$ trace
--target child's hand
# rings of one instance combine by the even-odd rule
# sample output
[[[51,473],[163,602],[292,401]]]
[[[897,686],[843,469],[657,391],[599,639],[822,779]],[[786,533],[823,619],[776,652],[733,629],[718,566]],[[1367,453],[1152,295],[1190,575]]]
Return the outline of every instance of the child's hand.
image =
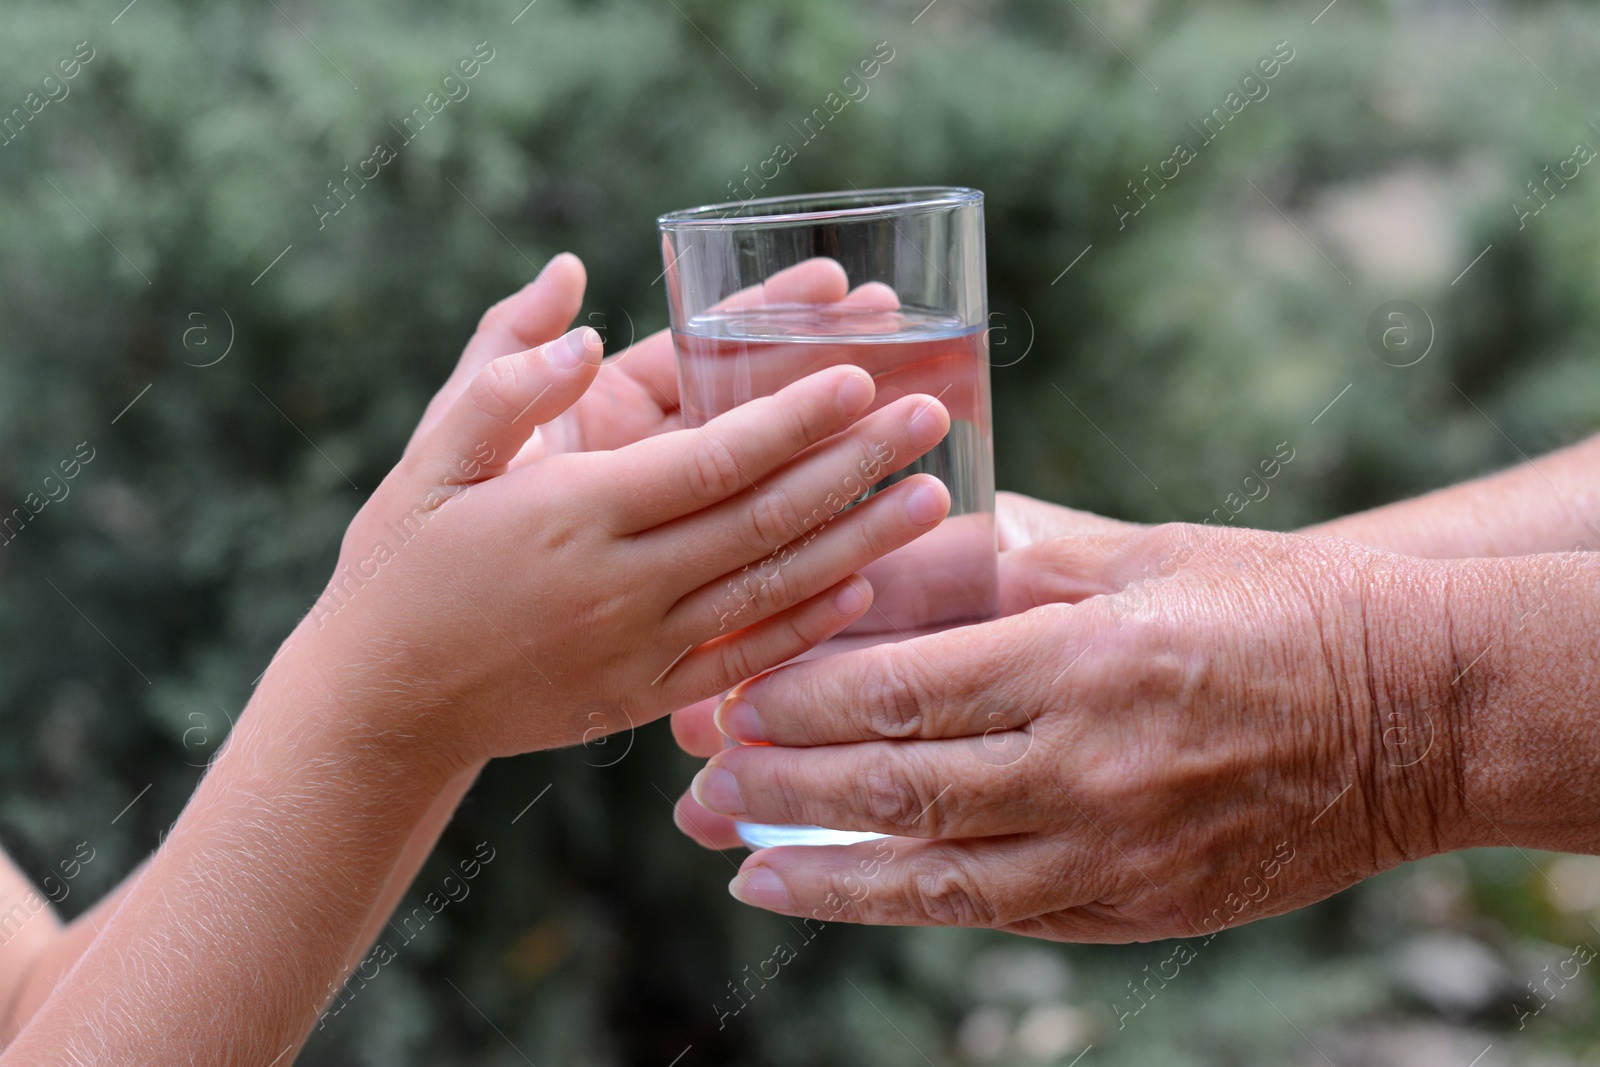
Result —
[[[680,394],[674,345],[669,330],[661,330],[632,344],[605,364],[592,387],[554,426],[555,450],[572,451],[614,448],[685,425]],[[873,283],[851,292],[844,267],[830,258],[813,258],[775,273],[762,284],[737,293],[718,304],[721,310],[765,304],[800,305],[825,305],[843,301],[855,303],[894,301],[893,291]],[[547,271],[554,275],[556,260]]]
[[[429,429],[439,421],[475,378],[494,359],[540,346],[558,337],[571,326],[581,307],[586,285],[586,270],[577,255],[564,252],[552,258],[532,282],[491,306],[483,316],[448,379],[430,401],[406,449],[408,457]],[[536,445],[528,449],[530,455],[539,450]],[[648,435],[641,433],[630,442]]]
[[[391,711],[374,727],[389,739],[413,739],[464,766],[477,759],[566,744],[639,724],[725,689],[826,639],[869,610],[870,588],[852,572],[935,526],[949,508],[945,487],[929,476],[916,476],[835,517],[870,484],[910,463],[945,436],[949,416],[930,396],[907,396],[848,426],[874,399],[872,379],[858,368],[833,367],[694,429],[671,432],[612,451],[545,456],[524,448],[536,428],[569,408],[594,378],[601,356],[597,335],[584,327],[540,348],[495,358],[415,437],[404,458],[352,523],[329,589],[301,626],[324,678],[337,687],[382,688]]]
[[[568,411],[541,431],[552,438],[548,452],[612,449],[686,425],[681,410],[674,346],[668,330],[659,330],[616,354],[603,366],[590,389]],[[448,404],[490,359],[527,348],[553,338],[577,316],[582,300],[586,272],[577,256],[566,252],[553,258],[534,282],[494,305],[483,318],[452,376],[430,405],[419,431],[441,416]],[[761,285],[736,294],[719,305],[724,308],[762,303],[825,305],[843,301],[854,305],[883,308],[899,307],[892,289],[874,282],[850,291],[845,269],[833,259],[815,258],[778,272]]]
[[[511,466],[543,453],[611,449],[684,426],[671,332],[662,329],[612,355],[583,396],[559,418],[541,428],[539,437]],[[555,337],[578,316],[587,276],[581,260],[570,252],[554,256],[533,282],[492,306],[482,318],[453,373],[429,405],[412,441],[437,420],[490,359],[536,346]],[[829,258],[814,258],[775,273],[761,285],[738,293],[719,305],[724,308],[762,303],[826,305],[841,302],[862,307],[893,309],[900,305],[893,291],[880,283],[869,283],[851,290],[843,266]]]

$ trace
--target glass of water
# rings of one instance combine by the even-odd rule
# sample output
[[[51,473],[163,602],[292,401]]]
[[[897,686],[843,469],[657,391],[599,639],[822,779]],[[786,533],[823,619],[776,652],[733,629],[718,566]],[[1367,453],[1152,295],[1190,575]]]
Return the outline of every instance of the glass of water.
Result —
[[[931,472],[948,486],[953,506],[941,526],[862,570],[874,588],[874,606],[863,619],[810,656],[906,637],[994,617],[998,601],[982,192],[970,189],[918,187],[752,200],[673,212],[658,219],[683,415],[695,427],[739,404],[766,395],[824,367],[856,365],[875,377],[875,409],[914,392],[936,396],[951,413],[951,429],[944,441],[916,462],[861,494],[859,501],[912,473]],[[740,835],[752,849],[783,844],[839,844],[879,837],[870,833],[740,823]]]

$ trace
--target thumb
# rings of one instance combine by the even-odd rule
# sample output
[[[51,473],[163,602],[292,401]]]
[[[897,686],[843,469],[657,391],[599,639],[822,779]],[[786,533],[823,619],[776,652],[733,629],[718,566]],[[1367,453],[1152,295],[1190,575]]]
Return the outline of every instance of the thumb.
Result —
[[[419,440],[440,419],[481,369],[493,359],[548,342],[559,335],[579,313],[587,278],[581,261],[572,253],[562,253],[550,261],[534,280],[518,292],[496,303],[485,313],[448,380],[430,402],[412,440]]]
[[[435,425],[429,428],[413,458],[418,476],[431,484],[463,484],[487,480],[503,473],[541,425],[554,419],[579,399],[594,380],[603,354],[599,334],[585,325],[539,347],[495,358],[480,369]],[[537,452],[538,443],[528,447]]]
[[[709,758],[727,747],[727,741],[715,725],[714,713],[722,698],[720,694],[674,712],[671,719],[671,728],[675,739],[682,750],[692,756]]]
[[[1130,533],[1147,528],[1140,524],[1122,521],[1009,492],[996,492],[996,524],[1002,551],[1020,549],[1055,537],[1103,534]]]
[[[1205,566],[1228,560],[1237,561],[1248,548],[1234,539],[1246,536],[1242,531],[1210,528],[1202,524],[1170,523],[1152,527],[1117,523],[1125,529],[1058,537],[1000,554],[1001,614],[1018,613],[1048,603],[1076,603],[1093,596],[1116,593],[1140,583],[1170,579],[1190,566]]]
[[[1127,532],[1055,537],[1000,554],[999,569],[1001,615],[1016,614],[1048,603],[1076,603],[1094,596],[1118,592],[1125,583],[1124,564],[1130,552],[1147,534],[1142,528]]]

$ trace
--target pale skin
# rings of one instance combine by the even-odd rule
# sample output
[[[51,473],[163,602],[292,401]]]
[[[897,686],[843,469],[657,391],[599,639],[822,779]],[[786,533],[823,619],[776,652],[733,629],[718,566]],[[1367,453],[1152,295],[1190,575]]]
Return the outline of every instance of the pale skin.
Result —
[[[981,926],[1067,941],[1122,942],[1200,935],[1309,904],[1403,861],[1477,845],[1600,853],[1600,666],[1595,655],[1600,609],[1600,437],[1499,474],[1290,535],[1199,526],[1139,527],[1001,494],[1005,618],[956,631],[782,668],[678,714],[674,730],[688,751],[711,758],[677,808],[680,827],[709,848],[738,846],[730,817],[886,832],[890,844],[761,850],[748,857],[729,889],[744,901],[782,913],[864,923]]]
[[[281,648],[225,745],[157,854],[108,898],[68,927],[40,908],[0,948],[0,993],[8,1007],[5,1064],[265,1064],[290,1062],[334,990],[366,952],[484,762],[495,756],[577,743],[595,730],[637,727],[783,661],[836,633],[870,609],[871,589],[855,571],[939,523],[949,496],[935,479],[915,475],[839,516],[826,503],[844,485],[868,484],[909,464],[948,431],[948,414],[933,397],[908,396],[873,410],[873,381],[857,368],[833,367],[697,429],[673,429],[671,403],[659,403],[603,442],[591,434],[584,454],[552,454],[535,430],[571,408],[581,426],[605,426],[617,391],[648,395],[649,358],[601,368],[599,338],[586,328],[563,334],[581,304],[584,276],[576,257],[559,256],[531,286],[490,310],[397,466],[350,525],[330,588]],[[0,875],[4,904],[27,897],[27,881],[9,864]],[[764,563],[761,582],[748,583],[746,567]]]

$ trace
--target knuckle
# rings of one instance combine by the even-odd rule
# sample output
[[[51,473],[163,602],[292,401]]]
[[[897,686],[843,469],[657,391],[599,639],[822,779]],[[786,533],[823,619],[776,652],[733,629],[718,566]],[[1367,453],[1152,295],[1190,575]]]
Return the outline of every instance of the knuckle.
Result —
[[[824,922],[842,921],[861,922],[871,922],[873,910],[869,902],[871,896],[870,889],[855,873],[836,873],[826,875],[824,883],[825,892],[817,908],[812,910],[812,917]]]
[[[687,471],[691,490],[699,499],[716,500],[730,496],[741,486],[742,476],[732,455],[723,443],[709,438],[694,450]]]
[[[790,495],[779,488],[759,493],[752,502],[749,513],[749,523],[754,543],[762,547],[777,548],[795,539],[803,531],[804,522]]]
[[[729,621],[736,621],[741,626],[747,626],[790,605],[795,597],[791,581],[780,564],[771,556],[748,568],[734,590],[736,601],[727,616]]]
[[[869,726],[875,735],[888,739],[899,740],[918,738],[923,735],[924,723],[921,695],[911,673],[890,658],[880,658],[862,688],[860,698]]]
[[[791,822],[805,823],[812,819],[813,804],[809,803],[805,791],[796,783],[802,780],[795,764],[785,764],[764,783],[773,818]]]
[[[810,648],[831,636],[838,626],[831,624],[831,618],[825,621],[815,613],[800,612],[785,618],[783,625],[784,636],[787,644],[794,648]],[[811,720],[808,716],[799,720],[805,726],[811,726]]]
[[[879,508],[863,508],[854,529],[855,549],[858,559],[873,560],[885,555],[896,546],[893,535],[896,528],[891,513]]]
[[[874,760],[860,779],[859,790],[861,808],[875,826],[904,831],[912,829],[927,807],[916,784],[916,779],[903,768],[904,755]]]
[[[794,599],[790,581],[783,568],[773,560],[770,564],[771,574],[762,572],[760,585],[756,597],[755,609],[763,615],[782,609],[792,603]],[[764,561],[763,567],[768,566],[768,562]]]
[[[1129,567],[1143,577],[1169,578],[1198,557],[1209,543],[1203,527],[1188,523],[1169,522],[1152,527],[1133,540],[1129,565],[1137,561],[1138,567]]]
[[[511,296],[502,299],[489,307],[480,318],[476,333],[486,333],[506,325],[507,318],[511,315],[511,306],[516,296]]]
[[[912,905],[924,915],[940,925],[970,927],[990,927],[999,925],[998,910],[980,887],[980,882],[965,865],[949,857],[940,857],[923,868],[912,873],[908,887]]]
[[[526,391],[528,372],[522,361],[512,356],[496,358],[486,365],[473,380],[469,390],[474,402],[483,413],[494,418],[507,418],[520,408],[519,399]]]
[[[1158,584],[1158,578],[1136,583],[1108,597],[1086,602],[1080,614],[1103,630],[1115,631],[1118,636],[1118,647],[1128,654],[1147,647],[1153,642],[1155,630],[1159,627],[1164,591]]]
[[[1146,545],[1154,549],[1181,550],[1189,544],[1192,535],[1190,524],[1179,522],[1165,522],[1152,527],[1140,538]]]
[[[829,416],[828,409],[823,405],[808,405],[801,410],[785,409],[785,437],[799,447],[803,447],[808,443],[821,439],[831,427],[832,420]]]
[[[721,659],[724,673],[724,679],[733,684],[757,675],[766,665],[759,655],[759,649],[750,642],[737,640],[728,643],[723,650]]]
[[[838,627],[818,612],[798,611],[776,616],[769,624],[770,629],[759,643],[748,650],[746,659],[740,664],[742,672],[730,680],[730,685],[756,676],[833,636]],[[803,716],[794,719],[786,725],[786,734],[804,744],[820,743],[817,739],[823,735],[813,717]]]
[[[855,470],[867,485],[876,484],[886,476],[894,454],[892,446],[887,446],[882,442],[875,442],[866,438],[861,438],[855,457]]]
[[[480,318],[476,332],[480,334],[495,333],[506,333],[523,345],[533,347],[552,339],[547,336],[541,336],[536,325],[538,318],[533,305],[527,301],[528,287],[509,295],[488,308]]]

